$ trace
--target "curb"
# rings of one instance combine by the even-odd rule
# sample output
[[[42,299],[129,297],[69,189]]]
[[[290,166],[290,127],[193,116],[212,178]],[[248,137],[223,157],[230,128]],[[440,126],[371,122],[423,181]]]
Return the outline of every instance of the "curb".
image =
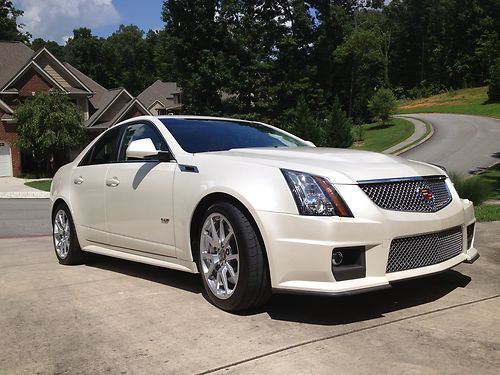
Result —
[[[39,191],[36,191],[32,192],[0,192],[0,199],[49,199],[50,197],[50,193],[48,192]]]
[[[420,145],[430,139],[434,134],[434,129],[431,123],[415,117],[404,115],[397,115],[397,117],[406,117],[424,123],[427,129],[426,134],[421,138],[417,140],[411,144],[395,151],[390,154],[396,156],[397,156],[414,148]]]

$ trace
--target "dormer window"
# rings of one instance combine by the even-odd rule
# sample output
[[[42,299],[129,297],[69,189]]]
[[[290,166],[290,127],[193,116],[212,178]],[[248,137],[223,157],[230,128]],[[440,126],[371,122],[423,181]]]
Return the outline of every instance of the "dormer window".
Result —
[[[161,116],[162,115],[167,115],[167,111],[166,108],[158,108],[157,111],[157,115]]]

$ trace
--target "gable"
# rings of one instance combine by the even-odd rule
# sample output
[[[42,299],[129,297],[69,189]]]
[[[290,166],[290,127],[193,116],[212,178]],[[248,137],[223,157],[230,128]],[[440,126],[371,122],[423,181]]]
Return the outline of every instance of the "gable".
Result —
[[[50,90],[53,86],[49,81],[36,71],[31,68],[15,82],[14,86],[18,91],[19,96],[24,97],[32,96],[34,92],[39,91],[46,91]]]

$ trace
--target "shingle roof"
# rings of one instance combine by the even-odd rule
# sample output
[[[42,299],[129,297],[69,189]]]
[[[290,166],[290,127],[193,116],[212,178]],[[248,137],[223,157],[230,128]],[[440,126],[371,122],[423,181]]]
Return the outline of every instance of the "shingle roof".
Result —
[[[91,103],[97,110],[85,123],[86,126],[90,126],[96,119],[100,117],[110,102],[118,96],[125,89],[121,88],[116,88],[118,89],[107,90],[96,93],[93,97],[89,98]]]
[[[66,62],[62,62],[68,70],[69,70],[81,81],[91,90],[95,93],[101,92],[106,90],[106,88],[105,88],[86,75],[81,72],[70,64]]]
[[[154,102],[158,100],[162,103],[166,98],[171,99],[173,98],[173,94],[180,92],[180,88],[177,86],[176,82],[165,82],[158,80],[151,85],[147,88],[137,97],[146,108],[149,108]]]
[[[0,53],[0,88],[4,86],[28,61],[33,55],[34,51],[21,42],[0,41],[0,49],[3,53]]]

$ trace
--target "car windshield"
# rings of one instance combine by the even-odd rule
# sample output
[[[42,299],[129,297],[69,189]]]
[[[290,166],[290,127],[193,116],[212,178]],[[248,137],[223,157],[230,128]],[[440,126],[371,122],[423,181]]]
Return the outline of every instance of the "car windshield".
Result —
[[[267,147],[308,147],[307,144],[278,130],[256,123],[233,120],[191,119],[168,118],[160,119],[166,127],[180,145],[186,152],[193,153],[216,151],[222,151],[240,148]]]

